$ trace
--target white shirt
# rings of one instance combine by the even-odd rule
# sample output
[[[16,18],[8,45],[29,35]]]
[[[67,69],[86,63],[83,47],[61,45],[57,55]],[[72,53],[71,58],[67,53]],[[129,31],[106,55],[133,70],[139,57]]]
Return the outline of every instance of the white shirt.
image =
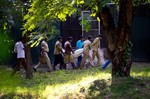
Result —
[[[23,43],[20,41],[16,43],[14,47],[14,52],[17,53],[17,58],[25,58],[25,54],[24,47]]]
[[[46,41],[42,41],[41,45],[41,49],[45,51],[45,52],[49,52],[49,50],[48,45]]]

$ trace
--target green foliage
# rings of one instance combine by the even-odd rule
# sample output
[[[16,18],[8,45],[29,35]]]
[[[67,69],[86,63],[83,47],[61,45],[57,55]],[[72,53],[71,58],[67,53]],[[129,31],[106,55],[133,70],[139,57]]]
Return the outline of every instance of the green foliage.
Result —
[[[16,25],[14,24],[21,20],[22,18],[22,9],[23,5],[22,7],[21,3],[22,5],[21,0],[0,0],[0,28],[4,28],[4,27],[9,30],[11,26]]]
[[[91,28],[90,22],[87,20],[85,19],[87,18],[83,18],[81,22],[80,20],[80,25],[83,25],[83,29],[84,28],[87,33]]]
[[[133,1],[133,5],[136,6],[148,3],[150,3],[150,0],[131,0]],[[119,0],[111,0],[112,2],[118,4]]]
[[[54,22],[58,24],[59,24],[59,20],[64,21],[66,21],[66,18],[71,16],[77,12],[80,12],[82,8],[82,10],[87,9],[92,11],[91,16],[93,16],[95,17],[97,13],[101,8],[103,6],[107,4],[105,3],[109,0],[101,0],[98,2],[95,0],[48,0],[50,1],[44,0],[33,0],[35,1],[31,2],[31,8],[28,9],[28,13],[25,15],[24,19],[26,22],[24,25],[24,29],[25,29],[24,33],[27,33],[25,32],[30,31],[32,35],[34,33],[41,34],[45,34],[49,33],[50,35],[52,34],[54,35],[58,32],[57,29],[53,23]],[[83,24],[86,31],[88,31],[90,28],[89,22],[86,22],[83,18],[82,24]],[[100,4],[100,8],[99,6]],[[99,19],[98,17],[97,19]]]
[[[134,7],[135,6],[142,5],[143,4],[150,3],[150,0],[133,0]]]
[[[6,62],[10,57],[10,55],[12,52],[12,47],[14,43],[13,40],[12,41],[8,35],[9,34],[4,31],[5,30],[0,29],[0,64],[2,64]]]
[[[47,35],[51,38],[50,39],[57,35],[59,32],[58,23],[59,25],[59,20],[65,21],[67,16],[70,16],[77,10],[73,7],[72,0],[60,0],[62,1],[54,0],[48,0],[50,1],[44,0],[34,0],[32,4],[31,2],[31,8],[29,8],[28,13],[25,15],[24,20],[27,22],[24,25],[24,29],[25,29],[24,33],[28,32],[27,31],[31,32],[31,35],[37,34],[37,38],[40,35]]]

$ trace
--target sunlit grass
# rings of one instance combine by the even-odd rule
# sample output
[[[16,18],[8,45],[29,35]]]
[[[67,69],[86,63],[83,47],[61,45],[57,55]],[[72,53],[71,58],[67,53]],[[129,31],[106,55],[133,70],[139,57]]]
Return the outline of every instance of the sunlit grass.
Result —
[[[145,64],[144,65],[134,64],[131,70],[131,76],[134,78],[112,78],[111,75],[111,66],[110,66],[104,70],[100,70],[100,67],[91,68],[82,70],[58,70],[54,72],[50,73],[38,72],[34,73],[34,78],[32,79],[25,79],[24,75],[21,73],[17,73],[14,77],[10,77],[11,70],[10,70],[5,67],[0,67],[0,97],[9,98],[15,97],[16,98],[20,98],[24,97],[25,98],[56,99],[70,99],[75,98],[80,99],[91,98],[93,97],[97,99],[96,97],[101,97],[99,98],[106,97],[113,98],[117,99],[117,97],[121,97],[124,93],[128,96],[132,96],[138,98],[136,94],[140,94],[142,95],[144,93],[141,93],[140,89],[137,89],[136,86],[143,86],[144,84],[143,90],[150,90],[149,79],[150,81],[150,66]],[[149,83],[145,85],[144,81]]]
[[[131,76],[134,77],[138,77],[149,78],[150,80],[150,64],[146,63],[144,63],[140,65],[136,63],[134,63],[131,70]]]

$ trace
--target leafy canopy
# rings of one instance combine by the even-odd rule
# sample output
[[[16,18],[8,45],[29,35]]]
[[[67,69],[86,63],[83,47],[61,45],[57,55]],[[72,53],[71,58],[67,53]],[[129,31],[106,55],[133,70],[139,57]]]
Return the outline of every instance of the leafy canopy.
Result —
[[[78,13],[80,14],[82,10],[90,10],[91,12],[91,16],[96,17],[96,14],[101,11],[103,6],[105,6],[108,2],[112,1],[110,2],[118,3],[119,0],[32,0],[30,2],[30,8],[28,9],[28,13],[24,16],[24,20],[26,21],[23,27],[25,28],[24,33],[28,32],[28,31],[32,32],[30,36],[32,40],[30,43],[37,41],[37,43],[35,43],[31,46],[37,45],[41,38],[39,40],[39,37],[43,36],[48,35],[52,38],[53,37],[58,33],[59,33],[58,28],[58,23],[61,21],[66,21],[66,19],[69,15],[70,18],[72,15],[76,15],[76,13]],[[89,23],[84,20],[83,19],[83,23],[87,29],[84,30],[88,31],[90,28]],[[134,3],[140,2],[140,1],[150,2],[150,0],[134,0]],[[100,22],[100,18],[98,17],[97,18]]]

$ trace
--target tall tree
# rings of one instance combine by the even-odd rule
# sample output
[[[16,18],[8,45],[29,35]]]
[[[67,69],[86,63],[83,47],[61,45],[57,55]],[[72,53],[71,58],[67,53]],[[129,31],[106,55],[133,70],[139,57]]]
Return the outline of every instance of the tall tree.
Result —
[[[34,29],[34,32],[38,33],[38,29],[43,30],[49,30],[48,32],[55,30],[57,28],[47,25],[48,22],[51,23],[58,19],[64,21],[65,21],[67,16],[71,16],[83,10],[90,10],[91,12],[91,16],[95,16],[101,22],[101,26],[107,40],[108,46],[108,51],[112,65],[112,75],[126,76],[130,76],[130,70],[132,62],[131,61],[131,48],[132,44],[130,40],[132,21],[132,8],[133,2],[132,0],[34,0],[32,4],[31,3],[31,8],[29,9],[29,13],[25,16],[25,20],[27,21],[24,25],[25,32],[28,31],[33,31]],[[118,10],[119,13],[117,21],[119,23],[115,23],[114,20],[107,3],[109,1],[114,1],[118,3],[119,11]],[[135,0],[133,1],[138,1],[139,0]]]

